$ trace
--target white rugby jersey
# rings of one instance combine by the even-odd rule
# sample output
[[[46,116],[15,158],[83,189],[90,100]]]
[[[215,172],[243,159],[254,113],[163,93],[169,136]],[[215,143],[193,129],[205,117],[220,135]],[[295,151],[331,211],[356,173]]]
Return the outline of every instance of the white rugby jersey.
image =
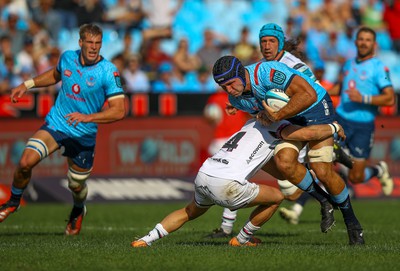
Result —
[[[291,124],[286,120],[274,123],[268,126],[263,126],[254,119],[250,119],[240,130],[230,137],[217,153],[205,161],[199,171],[208,175],[224,179],[228,179],[235,180],[241,183],[245,183],[266,163],[273,157],[275,145],[280,142],[280,133],[283,128]]]

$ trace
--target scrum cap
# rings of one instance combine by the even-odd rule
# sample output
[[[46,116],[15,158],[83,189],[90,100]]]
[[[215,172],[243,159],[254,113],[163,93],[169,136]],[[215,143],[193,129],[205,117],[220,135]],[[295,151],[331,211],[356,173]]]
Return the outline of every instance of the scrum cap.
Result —
[[[260,30],[259,35],[259,39],[261,42],[261,38],[267,36],[272,36],[276,38],[277,38],[279,44],[278,49],[278,53],[283,49],[284,43],[284,33],[281,27],[278,25],[274,23],[268,23],[270,24],[265,24]]]
[[[246,86],[245,73],[245,69],[241,62],[236,57],[232,56],[223,56],[216,61],[213,67],[213,77],[216,83],[218,84],[222,84],[229,80],[236,78],[239,78],[242,82],[244,86]]]

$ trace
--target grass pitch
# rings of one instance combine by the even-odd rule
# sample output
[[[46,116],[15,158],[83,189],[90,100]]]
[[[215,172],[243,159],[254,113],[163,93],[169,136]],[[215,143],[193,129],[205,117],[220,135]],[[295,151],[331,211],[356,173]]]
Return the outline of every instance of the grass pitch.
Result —
[[[335,211],[336,227],[327,234],[322,234],[319,229],[320,216],[317,203],[310,202],[304,212],[299,225],[288,225],[277,214],[255,235],[264,241],[259,247],[237,248],[227,246],[229,239],[209,239],[203,238],[219,225],[222,208],[214,207],[202,217],[183,226],[180,230],[154,243],[151,247],[134,249],[129,246],[131,241],[146,234],[166,215],[176,209],[183,207],[186,203],[130,204],[88,204],[88,212],[80,235],[71,237],[62,235],[71,206],[62,204],[32,204],[23,207],[0,225],[0,270],[75,270],[248,270],[375,270],[400,270],[400,200],[374,200],[376,201],[353,200],[353,206],[363,226],[366,245],[362,247],[350,247],[340,211]],[[236,233],[245,222],[252,209],[239,210],[239,216],[234,229]],[[287,206],[286,202],[281,206]]]

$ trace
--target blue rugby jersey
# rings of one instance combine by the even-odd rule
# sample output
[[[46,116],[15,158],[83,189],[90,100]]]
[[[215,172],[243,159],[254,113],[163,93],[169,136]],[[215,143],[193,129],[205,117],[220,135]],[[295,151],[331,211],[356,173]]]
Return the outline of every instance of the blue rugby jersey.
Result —
[[[362,95],[379,95],[384,88],[393,86],[392,85],[389,74],[389,70],[378,58],[371,58],[360,62],[355,59],[348,60],[343,67],[342,71],[344,75],[341,92],[341,100],[335,112],[340,115],[342,118],[356,122],[361,122],[365,123],[369,122],[373,122],[378,111],[378,107],[373,105],[354,102],[350,100],[346,90],[353,88],[357,89]]]
[[[298,71],[288,67],[284,64],[276,61],[269,61],[267,62],[259,62],[245,67],[249,72],[252,90],[252,92],[238,97],[229,96],[229,101],[234,107],[252,114],[254,114],[264,109],[261,102],[264,98],[266,92],[275,88],[283,90],[285,92],[294,76],[297,75],[301,77],[309,83],[314,89],[317,95],[317,101],[308,108],[296,115],[301,115],[318,104],[323,99],[326,94],[326,90],[312,79],[308,76]]]
[[[76,51],[66,51],[61,56],[57,66],[57,71],[61,74],[62,86],[55,103],[48,114],[45,120],[50,128],[64,133],[73,138],[77,138],[82,145],[91,146],[95,144],[97,129],[97,123],[79,123],[76,127],[67,123],[65,116],[70,113],[77,112],[84,114],[90,114],[100,112],[106,100],[111,97],[124,94],[120,80],[120,76],[118,71],[114,64],[103,58],[94,65],[87,66],[83,66],[80,61],[80,50]]]

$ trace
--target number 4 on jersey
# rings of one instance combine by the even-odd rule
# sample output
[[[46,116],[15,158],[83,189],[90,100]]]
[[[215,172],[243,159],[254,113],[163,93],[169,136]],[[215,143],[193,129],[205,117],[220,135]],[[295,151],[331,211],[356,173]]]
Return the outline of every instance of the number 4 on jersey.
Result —
[[[239,132],[229,139],[222,147],[227,149],[227,151],[231,152],[238,147],[238,143],[241,139],[246,133],[247,132]]]

